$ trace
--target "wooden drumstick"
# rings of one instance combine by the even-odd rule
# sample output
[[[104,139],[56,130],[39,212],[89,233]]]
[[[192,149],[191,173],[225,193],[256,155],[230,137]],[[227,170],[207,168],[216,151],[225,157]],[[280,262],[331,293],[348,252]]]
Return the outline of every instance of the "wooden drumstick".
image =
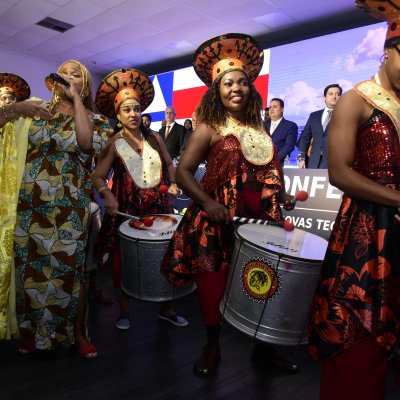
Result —
[[[140,220],[140,217],[135,216],[127,214],[117,211],[116,214],[117,215],[121,216],[125,218],[131,219]]]

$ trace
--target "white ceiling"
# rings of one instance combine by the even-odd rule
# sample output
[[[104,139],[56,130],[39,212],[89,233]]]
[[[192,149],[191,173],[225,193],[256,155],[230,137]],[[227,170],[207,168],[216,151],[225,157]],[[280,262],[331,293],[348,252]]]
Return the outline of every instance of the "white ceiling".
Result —
[[[134,67],[142,69],[148,73],[162,72],[190,64],[192,54],[202,42],[214,36],[230,32],[246,33],[255,36],[265,48],[283,41],[292,41],[350,27],[364,25],[373,21],[362,12],[355,10],[354,0],[0,0],[0,48],[59,63],[69,59],[76,59],[84,63],[92,71],[99,74],[105,74],[119,68]],[[71,30],[61,33],[35,25],[46,16],[74,25]]]

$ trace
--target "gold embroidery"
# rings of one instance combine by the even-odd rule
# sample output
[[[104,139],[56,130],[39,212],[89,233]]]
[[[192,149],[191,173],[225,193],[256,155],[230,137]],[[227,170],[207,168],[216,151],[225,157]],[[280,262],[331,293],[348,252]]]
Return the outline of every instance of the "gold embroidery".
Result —
[[[142,156],[132,149],[132,148],[123,137],[116,139],[115,143],[115,147],[119,155],[123,161],[129,174],[130,174],[136,185],[140,188],[147,189],[156,187],[161,182],[162,162],[159,154],[155,149],[150,146],[146,140],[143,141],[143,147]]]
[[[366,101],[374,107],[386,113],[389,117],[393,123],[396,129],[400,139],[400,105],[398,101],[388,92],[382,87],[373,81],[369,80],[357,84],[354,88]]]
[[[241,145],[243,154],[247,161],[255,165],[266,165],[272,160],[274,152],[273,142],[271,138],[262,128],[256,129],[245,126],[241,126],[228,118],[227,126],[221,126],[219,129],[220,134],[224,136],[231,134],[237,137]]]
[[[12,300],[15,295],[15,282],[12,275],[14,270],[14,255],[13,250],[16,215],[18,197],[17,182],[17,163],[18,159],[16,137],[13,123],[7,123],[4,127],[0,128],[0,147],[1,151],[0,164],[0,266],[0,340],[5,339],[10,339],[11,335],[16,332],[15,307],[15,302]]]

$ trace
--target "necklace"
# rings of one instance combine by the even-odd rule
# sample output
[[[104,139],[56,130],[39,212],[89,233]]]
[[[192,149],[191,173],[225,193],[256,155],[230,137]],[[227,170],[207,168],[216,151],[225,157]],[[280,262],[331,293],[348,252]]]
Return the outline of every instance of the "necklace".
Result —
[[[124,129],[120,131],[121,135],[137,153],[141,156],[143,151],[143,142],[144,140],[143,135],[141,131],[139,131],[141,137],[137,138],[134,134],[128,133],[127,135],[127,133]]]

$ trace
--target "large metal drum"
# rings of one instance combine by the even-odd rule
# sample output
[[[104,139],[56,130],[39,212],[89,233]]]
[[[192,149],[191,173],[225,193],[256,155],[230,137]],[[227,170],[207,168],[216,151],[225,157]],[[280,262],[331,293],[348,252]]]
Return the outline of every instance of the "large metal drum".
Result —
[[[90,205],[91,216],[90,221],[88,237],[86,248],[86,256],[84,268],[87,272],[91,271],[97,268],[97,264],[94,258],[94,248],[96,239],[101,226],[102,219],[101,216],[101,211],[99,206],[96,202],[91,202]]]
[[[232,263],[227,285],[220,308],[224,318],[231,324],[242,332],[262,341],[280,345],[298,345],[307,343],[306,329],[310,307],[315,291],[319,276],[321,266],[327,247],[327,240],[299,229],[289,232],[280,227],[250,224],[246,224],[236,228],[234,250],[232,256]]]
[[[122,280],[121,285],[123,290],[129,295],[140,300],[157,302],[173,300],[189,294],[195,290],[195,284],[181,288],[176,288],[169,284],[166,278],[161,274],[160,269],[161,263],[167,250],[170,240],[182,217],[178,215],[172,214],[166,216],[175,219],[176,223],[164,231],[151,231],[136,229],[130,226],[129,221],[126,221],[120,225],[119,231],[122,260]]]

